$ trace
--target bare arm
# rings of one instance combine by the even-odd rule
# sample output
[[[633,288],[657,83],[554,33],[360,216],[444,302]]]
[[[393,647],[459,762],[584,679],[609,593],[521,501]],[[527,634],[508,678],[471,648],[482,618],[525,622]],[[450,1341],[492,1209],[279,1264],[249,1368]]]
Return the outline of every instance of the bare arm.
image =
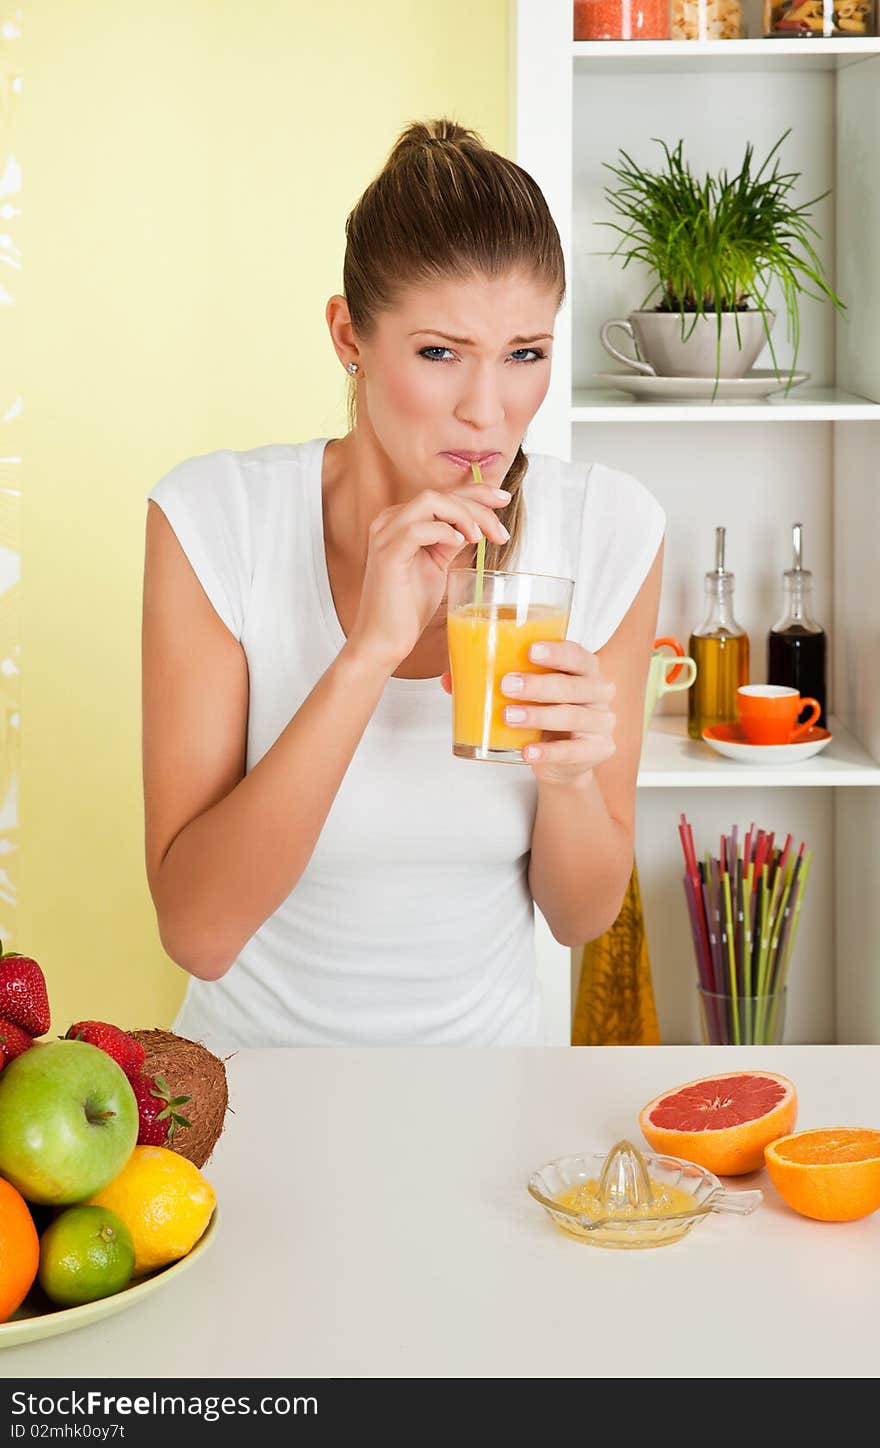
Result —
[[[214,611],[162,510],[149,503],[144,569],[142,687],[146,868],[163,947],[185,970],[206,980],[224,975],[244,945],[292,891],[309,860],[349,764],[391,674],[411,651],[444,594],[448,566],[466,541],[485,533],[501,542],[507,535],[493,511],[504,502],[488,485],[470,486],[441,495],[428,489],[405,504],[386,509],[371,523],[369,550],[358,615],[348,641],[267,753],[245,774],[249,684],[245,652]]]
[[[215,613],[162,511],[150,502],[147,521],[143,611],[143,756],[147,876],[164,948],[181,967],[205,980],[223,976],[245,943],[290,893],[309,859],[354,752],[382,692],[390,670],[345,647],[265,756],[245,775],[248,677],[244,650]]]
[[[533,832],[529,876],[531,892],[557,941],[573,947],[594,939],[614,924],[632,871],[637,777],[642,739],[644,691],[656,627],[664,552],[662,546],[637,596],[612,638],[597,654],[602,676],[616,685],[614,707],[616,715],[615,752],[607,760],[572,784],[539,780],[537,810]]]

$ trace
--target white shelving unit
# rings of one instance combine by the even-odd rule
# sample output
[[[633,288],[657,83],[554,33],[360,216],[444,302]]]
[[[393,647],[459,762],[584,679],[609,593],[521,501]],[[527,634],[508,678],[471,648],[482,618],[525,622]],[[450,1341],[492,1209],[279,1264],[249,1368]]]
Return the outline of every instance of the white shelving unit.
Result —
[[[728,529],[728,565],[736,574],[736,614],[750,634],[752,681],[765,679],[765,634],[781,611],[781,574],[788,565],[792,522],[804,522],[806,565],[814,571],[814,611],[828,632],[832,742],[822,754],[797,766],[757,768],[728,761],[686,736],[683,695],[667,696],[647,740],[642,760],[636,848],[662,1038],[666,1043],[698,1041],[694,963],[681,882],[681,853],[676,827],[682,809],[693,825],[698,850],[716,845],[720,832],[751,823],[805,840],[815,855],[790,977],[787,1042],[880,1042],[880,470],[880,37],[817,41],[751,39],[725,42],[573,42],[571,0],[513,0],[511,68],[516,158],[541,184],[561,233],[569,291],[557,328],[552,388],[528,435],[531,449],[604,462],[640,477],[667,509],[668,531],[658,631],[686,640],[703,613],[703,572],[712,566],[715,525]],[[830,193],[811,210],[826,275],[848,308],[842,319],[829,304],[802,298],[799,367],[810,381],[760,403],[643,403],[597,381],[597,374],[618,368],[598,343],[599,324],[640,306],[654,280],[608,257],[616,236],[596,223],[614,218],[604,193],[621,147],[647,166],[663,163],[655,138],[678,143],[695,173],[738,168],[748,140],[758,162],[789,128],[781,153],[783,170],[800,172],[799,201]],[[570,999],[548,952],[542,968],[555,1039],[566,1037]],[[782,367],[793,361],[780,298],[773,341]],[[756,0],[745,0],[749,36],[761,36]],[[755,366],[772,365],[766,350]]]

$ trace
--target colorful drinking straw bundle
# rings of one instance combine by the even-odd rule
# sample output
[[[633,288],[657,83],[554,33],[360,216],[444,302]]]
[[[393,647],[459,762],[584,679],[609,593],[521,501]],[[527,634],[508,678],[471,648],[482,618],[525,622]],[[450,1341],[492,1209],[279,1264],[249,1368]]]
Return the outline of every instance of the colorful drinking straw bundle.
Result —
[[[795,855],[790,833],[781,848],[774,845],[774,835],[750,826],[740,855],[736,825],[729,836],[721,836],[718,859],[706,852],[705,860],[697,862],[691,826],[682,812],[678,828],[685,859],[684,882],[700,986],[711,995],[704,997],[707,1028],[712,1042],[723,1044],[752,1044],[773,1042],[778,1006],[785,987],[812,856],[802,843]]]

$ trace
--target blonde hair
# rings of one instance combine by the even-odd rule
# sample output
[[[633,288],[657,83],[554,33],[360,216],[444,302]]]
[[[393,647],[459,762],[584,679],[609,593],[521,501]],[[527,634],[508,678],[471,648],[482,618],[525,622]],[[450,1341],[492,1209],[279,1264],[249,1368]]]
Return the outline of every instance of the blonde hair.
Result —
[[[491,277],[513,270],[523,270],[556,291],[560,305],[565,293],[564,261],[558,232],[539,186],[520,166],[488,148],[477,133],[445,119],[410,124],[400,135],[380,173],[366,189],[347,218],[343,288],[355,332],[368,339],[380,312],[391,309],[406,286],[479,272]],[[504,569],[516,555],[524,524],[522,486],[528,464],[521,445],[503,481],[512,499],[499,514],[511,535],[505,546],[486,541],[486,568]],[[349,384],[349,421],[354,427],[357,415],[356,384]]]

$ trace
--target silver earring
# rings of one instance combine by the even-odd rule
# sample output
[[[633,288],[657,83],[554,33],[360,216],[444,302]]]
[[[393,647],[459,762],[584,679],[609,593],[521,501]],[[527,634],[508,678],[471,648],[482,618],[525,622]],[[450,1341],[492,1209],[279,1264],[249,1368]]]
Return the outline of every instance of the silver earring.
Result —
[[[357,375],[358,369],[358,365],[352,361],[347,364],[347,372],[353,377]]]

